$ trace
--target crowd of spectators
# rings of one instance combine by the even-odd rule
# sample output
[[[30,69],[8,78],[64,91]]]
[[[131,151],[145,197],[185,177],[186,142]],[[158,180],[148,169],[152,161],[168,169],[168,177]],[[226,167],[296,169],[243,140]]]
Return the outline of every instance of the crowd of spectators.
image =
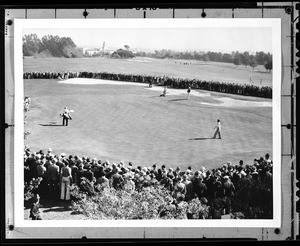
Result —
[[[54,154],[51,148],[46,151],[41,150],[37,152],[32,151],[28,146],[25,146],[24,157],[24,180],[26,184],[33,179],[41,178],[41,182],[38,188],[37,192],[42,199],[63,200],[70,201],[70,186],[75,185],[79,186],[83,178],[87,179],[95,185],[99,184],[104,187],[108,187],[116,190],[131,187],[132,190],[141,191],[143,187],[160,185],[166,188],[172,195],[174,204],[184,201],[188,201],[198,197],[201,202],[210,206],[215,215],[213,218],[220,218],[221,214],[229,214],[232,210],[233,200],[238,193],[243,193],[241,182],[244,180],[263,183],[267,192],[272,192],[272,168],[273,164],[268,153],[263,157],[254,160],[252,164],[244,164],[242,160],[236,165],[228,162],[220,167],[208,170],[203,166],[194,169],[191,165],[186,169],[181,169],[181,167],[168,167],[165,165],[158,166],[155,162],[152,166],[135,166],[130,162],[126,165],[122,160],[118,163],[111,163],[107,160],[103,161],[93,158],[85,156],[71,155],[68,156],[64,153],[58,154]]]
[[[32,72],[26,72],[22,75],[24,79],[60,79],[60,80],[72,78],[87,78],[102,79],[120,81],[126,81],[133,82],[146,83],[155,85],[166,85],[173,88],[187,89],[190,85],[192,89],[198,89],[226,93],[250,96],[269,98],[272,98],[272,86],[258,86],[251,84],[245,84],[227,83],[215,81],[208,81],[196,79],[180,78],[176,77],[164,76],[154,76],[139,74],[119,74],[107,72],[75,71],[77,72],[70,71],[64,72],[41,72],[36,71]]]

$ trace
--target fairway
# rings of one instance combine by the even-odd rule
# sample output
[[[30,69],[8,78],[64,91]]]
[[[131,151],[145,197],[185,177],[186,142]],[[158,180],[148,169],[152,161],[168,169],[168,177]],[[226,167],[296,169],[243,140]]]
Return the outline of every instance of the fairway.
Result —
[[[194,60],[155,59],[144,57],[136,57],[132,59],[113,59],[101,57],[96,58],[51,58],[29,59],[23,59],[24,65],[24,72],[34,72],[32,71],[47,72],[52,71],[56,72],[81,71],[104,72],[108,72],[120,74],[140,74],[154,76],[166,76],[178,78],[195,79],[240,84],[252,84],[259,86],[272,86],[272,73],[267,72],[265,68],[260,65],[252,69],[251,67],[239,66],[238,67],[231,63],[213,62],[206,62]],[[183,65],[186,61],[190,65]]]
[[[108,83],[92,84],[60,83],[56,80],[24,80],[25,95],[31,98],[31,109],[28,113],[25,126],[31,133],[25,143],[34,151],[47,150],[50,146],[57,155],[64,151],[67,155],[85,155],[112,162],[132,161],[134,166],[152,166],[153,163],[164,164],[168,166],[185,168],[190,165],[196,168],[202,166],[208,168],[215,168],[229,161],[236,165],[241,158],[247,163],[252,164],[254,158],[258,158],[268,152],[272,155],[272,113],[271,100],[221,94],[194,90],[190,101],[186,99],[186,90],[168,89],[167,97],[160,97],[163,88],[156,86],[150,89],[147,84],[136,84],[124,83],[118,84]],[[75,111],[68,127],[61,126],[62,120],[59,116],[65,106]],[[223,139],[211,139],[217,119],[221,119]]]

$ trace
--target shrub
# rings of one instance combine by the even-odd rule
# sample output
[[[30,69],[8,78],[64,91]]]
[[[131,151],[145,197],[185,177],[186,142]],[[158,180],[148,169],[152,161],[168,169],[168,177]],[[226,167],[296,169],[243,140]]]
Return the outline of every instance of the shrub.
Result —
[[[38,178],[31,178],[33,179],[29,182],[24,182],[24,206],[27,207],[28,207],[32,200],[34,196],[37,192],[39,186],[42,180],[42,178],[40,177]]]
[[[109,187],[104,187],[100,185],[93,187],[93,183],[83,178],[79,187],[75,185],[70,186],[71,197],[72,201],[72,208],[74,213],[80,213],[85,215],[89,219],[96,219],[100,220],[109,219],[115,220],[120,219],[124,219],[128,220],[135,219],[187,219],[189,214],[195,219],[208,217],[208,211],[207,207],[202,205],[198,198],[194,199],[189,202],[182,201],[177,204],[173,199],[169,190],[160,185],[154,186],[143,187],[138,192],[137,190],[133,191],[130,189],[121,189],[117,190]]]

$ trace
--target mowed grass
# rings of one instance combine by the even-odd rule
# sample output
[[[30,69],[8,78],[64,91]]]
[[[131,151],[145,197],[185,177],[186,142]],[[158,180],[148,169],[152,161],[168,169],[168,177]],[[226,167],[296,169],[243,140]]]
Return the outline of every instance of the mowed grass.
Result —
[[[186,100],[186,95],[176,95],[164,97],[160,97],[161,92],[148,90],[147,86],[125,85],[85,85],[63,84],[55,80],[24,80],[25,95],[32,98],[32,106],[24,127],[32,132],[24,143],[29,145],[33,151],[44,150],[51,147],[56,154],[64,152],[68,155],[78,154],[118,163],[122,160],[126,163],[132,161],[135,166],[150,166],[155,162],[159,165],[165,164],[169,167],[179,166],[184,169],[191,164],[195,169],[203,165],[208,169],[218,167],[229,160],[235,165],[241,159],[250,164],[257,158],[268,152],[272,155],[272,107],[266,107],[251,108],[247,107],[227,108],[200,104],[200,102],[214,103],[218,96],[216,92],[213,97],[192,97],[191,101]],[[74,110],[73,117],[68,127],[61,126],[62,120],[59,116],[65,106]],[[223,140],[211,139],[217,119],[222,119]]]
[[[239,66],[238,67],[231,63],[211,62],[205,62],[193,60],[186,61],[184,60],[162,59],[155,59],[142,57],[138,57],[131,59],[112,59],[100,57],[98,58],[50,58],[28,59],[24,59],[24,71],[62,71],[90,71],[119,73],[130,74],[142,74],[156,76],[162,76],[164,75],[174,77],[212,81],[241,84],[249,84],[251,79],[256,86],[272,86],[272,73],[267,72],[263,66],[259,65],[253,70],[251,67]],[[192,63],[189,65],[182,65],[183,62],[187,62]]]

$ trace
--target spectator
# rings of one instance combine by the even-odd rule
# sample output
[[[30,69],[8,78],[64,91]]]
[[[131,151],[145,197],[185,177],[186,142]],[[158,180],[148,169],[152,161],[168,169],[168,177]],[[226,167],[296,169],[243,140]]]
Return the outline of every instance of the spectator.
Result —
[[[57,164],[57,159],[55,158],[53,158],[50,165],[49,166],[47,171],[49,186],[49,197],[52,198],[57,198],[58,196],[57,197],[58,192],[60,175],[59,170],[59,168]]]
[[[81,162],[78,166],[77,174],[77,178],[76,183],[78,186],[80,185],[81,181],[82,178],[86,176],[85,175],[86,169],[84,169],[84,166]]]
[[[61,200],[70,200],[70,187],[69,187],[71,183],[72,178],[71,173],[71,168],[67,165],[63,167],[62,167],[60,175],[61,185]]]
[[[46,169],[44,165],[46,161],[45,159],[39,159],[38,162],[37,170],[37,174],[38,178],[42,178],[41,182],[39,186],[39,193],[43,198],[46,194],[48,182],[46,173]]]
[[[117,190],[120,189],[122,189],[122,186],[124,181],[123,177],[119,174],[119,170],[117,168],[116,171],[114,175],[112,175],[112,187]]]
[[[73,183],[77,184],[77,178],[78,180],[77,174],[78,168],[75,164],[75,161],[70,161],[70,165],[69,165],[71,169],[71,174],[72,178],[71,182],[73,185]]]
[[[234,197],[235,187],[233,183],[230,180],[229,176],[224,176],[224,183],[223,183],[225,199],[226,207],[226,212],[228,215],[231,211],[232,198]]]
[[[266,153],[265,155],[265,159],[264,160],[267,164],[271,165],[272,163],[272,159],[271,161],[269,153]]]
[[[235,209],[239,209],[242,207],[236,207],[236,199],[241,199],[244,190],[240,190],[240,187],[247,188],[250,184],[254,190],[260,192],[262,198],[266,196],[271,200],[272,182],[272,162],[269,155],[265,154],[265,158],[254,159],[253,165],[245,165],[241,159],[238,165],[232,165],[228,162],[220,167],[207,171],[203,165],[194,174],[190,165],[185,171],[181,171],[179,167],[167,167],[163,165],[158,169],[156,164],[146,167],[138,166],[134,169],[131,162],[127,167],[122,161],[118,164],[107,161],[103,162],[84,156],[81,158],[77,155],[66,158],[66,154],[62,153],[59,157],[55,156],[49,149],[46,155],[41,150],[33,154],[27,145],[24,150],[24,162],[25,180],[30,181],[28,177],[40,177],[46,182],[43,189],[43,180],[38,189],[38,194],[46,195],[49,190],[49,197],[54,198],[59,197],[63,200],[70,200],[69,184],[73,183],[79,187],[82,176],[86,178],[95,185],[99,185],[102,187],[111,187],[117,190],[123,189],[129,192],[139,191],[146,187],[156,187],[163,186],[173,198],[169,205],[175,205],[187,203],[197,197],[200,199],[202,207],[209,208],[211,212],[211,216],[203,215],[200,216],[207,218],[220,218],[222,214],[229,213]],[[61,181],[61,188],[59,191],[59,181]],[[85,164],[88,170],[83,169]]]
[[[85,173],[85,178],[89,180],[90,182],[94,182],[95,180],[94,174],[91,170],[91,165],[88,165],[87,167],[87,171]]]
[[[99,185],[98,184],[102,186],[103,187],[109,187],[109,180],[105,177],[105,173],[101,173],[98,175],[100,175],[98,179],[96,180],[95,185]]]
[[[30,215],[29,217],[33,219],[31,220],[42,220],[42,219],[39,208],[40,208],[40,203],[39,205],[40,198],[38,194],[37,193],[33,199],[33,201],[30,211]]]
[[[202,181],[203,181],[202,175],[201,177],[200,171],[196,171],[194,175],[194,179],[192,180],[193,186],[193,191],[200,200],[202,196],[203,198],[204,196],[205,191],[206,193],[207,187]]]

